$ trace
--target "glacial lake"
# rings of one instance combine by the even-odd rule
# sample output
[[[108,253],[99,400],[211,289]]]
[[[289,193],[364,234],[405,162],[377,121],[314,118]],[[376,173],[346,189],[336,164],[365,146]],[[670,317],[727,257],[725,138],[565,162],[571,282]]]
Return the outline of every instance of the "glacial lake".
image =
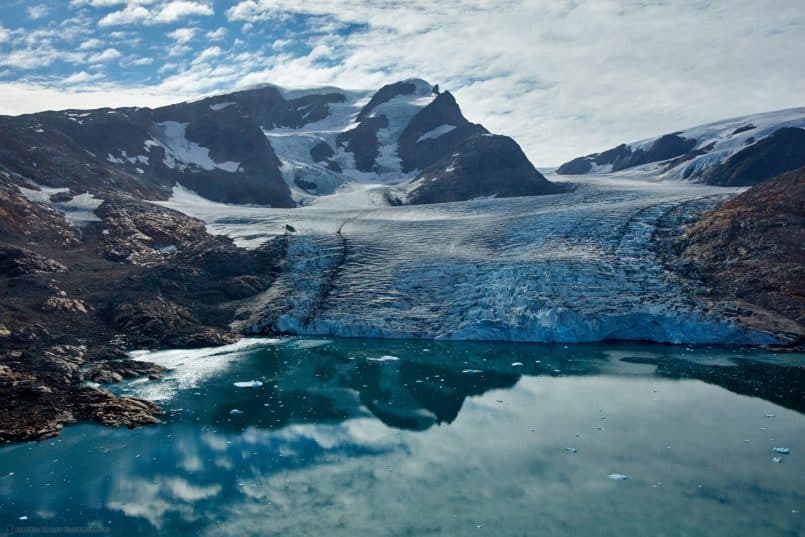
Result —
[[[218,349],[164,351],[137,355],[173,368],[162,381],[131,381],[114,387],[115,392],[154,399],[165,408],[164,425],[129,430],[82,424],[67,427],[58,438],[0,448],[0,527],[24,531],[83,530],[83,534],[243,536],[282,535],[657,535],[805,535],[805,355],[727,349],[645,345],[528,345],[386,340],[285,338],[246,341]]]

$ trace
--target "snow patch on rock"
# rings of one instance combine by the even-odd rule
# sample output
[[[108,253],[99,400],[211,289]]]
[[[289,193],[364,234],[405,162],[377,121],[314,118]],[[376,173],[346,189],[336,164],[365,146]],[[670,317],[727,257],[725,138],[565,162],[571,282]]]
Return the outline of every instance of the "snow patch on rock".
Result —
[[[231,106],[237,104],[234,102],[229,101],[231,102],[224,102],[212,104],[209,105],[209,108],[213,111],[219,111],[227,108]]]
[[[209,156],[209,149],[187,139],[185,133],[188,123],[183,123],[172,121],[155,124],[158,131],[156,143],[165,149],[164,164],[171,168],[185,169],[190,166],[195,166],[204,170],[211,171],[215,169],[220,169],[232,173],[237,172],[240,166],[238,162],[228,161],[217,163]],[[151,145],[150,140],[145,142],[146,148]]]
[[[416,140],[416,143],[419,143],[425,140],[438,138],[450,132],[456,128],[456,126],[447,124],[443,124],[425,133]]]

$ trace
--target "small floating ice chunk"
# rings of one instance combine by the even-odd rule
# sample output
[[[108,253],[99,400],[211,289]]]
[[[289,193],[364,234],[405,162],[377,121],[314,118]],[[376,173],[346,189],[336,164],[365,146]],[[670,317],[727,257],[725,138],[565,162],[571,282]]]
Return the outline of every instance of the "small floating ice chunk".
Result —
[[[239,415],[245,413],[241,410],[237,409],[233,409],[231,410],[230,411],[230,415]]]
[[[24,521],[28,520],[28,516],[23,515],[18,518],[18,520],[23,521]]]
[[[577,453],[577,449],[572,447],[569,447],[565,448],[565,451],[569,453],[573,454]]]
[[[462,370],[463,375],[464,374],[478,374],[483,373],[483,371],[478,369],[466,369]]]
[[[608,475],[609,480],[614,480],[618,481],[623,480],[627,480],[631,479],[631,477],[623,474],[617,473],[613,473]]]
[[[524,364],[521,362],[514,362],[510,365],[513,367],[522,367]]]
[[[771,413],[769,413],[764,416],[767,418],[772,418],[776,417],[775,414]]]
[[[775,453],[786,454],[790,454],[790,448],[778,447],[774,447],[773,450]]]
[[[378,358],[368,358],[367,361],[383,362],[398,361],[399,359],[398,357],[391,355],[385,355]]]
[[[783,459],[782,457],[774,457],[772,460],[773,463],[781,463]]]
[[[240,388],[255,388],[263,386],[263,382],[256,380],[252,380],[250,381],[239,381],[234,383],[234,386]]]

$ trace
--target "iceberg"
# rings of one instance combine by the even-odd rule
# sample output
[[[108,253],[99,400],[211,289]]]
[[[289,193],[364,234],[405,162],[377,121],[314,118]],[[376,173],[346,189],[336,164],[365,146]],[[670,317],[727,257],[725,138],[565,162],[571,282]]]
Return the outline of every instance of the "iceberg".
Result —
[[[263,382],[256,380],[252,380],[250,381],[243,381],[233,382],[234,386],[240,388],[255,388],[263,386]]]

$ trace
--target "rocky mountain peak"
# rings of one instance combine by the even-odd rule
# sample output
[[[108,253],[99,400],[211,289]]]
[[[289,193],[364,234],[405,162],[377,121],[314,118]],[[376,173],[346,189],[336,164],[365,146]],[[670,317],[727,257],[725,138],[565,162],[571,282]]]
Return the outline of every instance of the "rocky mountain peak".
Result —
[[[422,79],[408,79],[383,86],[374,93],[333,88],[292,90],[266,85],[157,108],[130,108],[51,112],[15,117],[0,117],[0,165],[30,184],[69,189],[73,193],[87,192],[103,200],[112,194],[128,193],[142,199],[167,199],[178,184],[216,202],[290,207],[333,192],[349,182],[407,185],[426,169],[433,175],[433,165],[455,153],[461,146],[463,151],[479,151],[478,162],[502,160],[494,151],[506,151],[507,157],[516,154],[523,169],[532,167],[525,156],[486,142],[464,143],[489,131],[465,119],[454,96]],[[522,195],[500,187],[497,195]],[[449,185],[459,184],[463,179],[452,173]]]

